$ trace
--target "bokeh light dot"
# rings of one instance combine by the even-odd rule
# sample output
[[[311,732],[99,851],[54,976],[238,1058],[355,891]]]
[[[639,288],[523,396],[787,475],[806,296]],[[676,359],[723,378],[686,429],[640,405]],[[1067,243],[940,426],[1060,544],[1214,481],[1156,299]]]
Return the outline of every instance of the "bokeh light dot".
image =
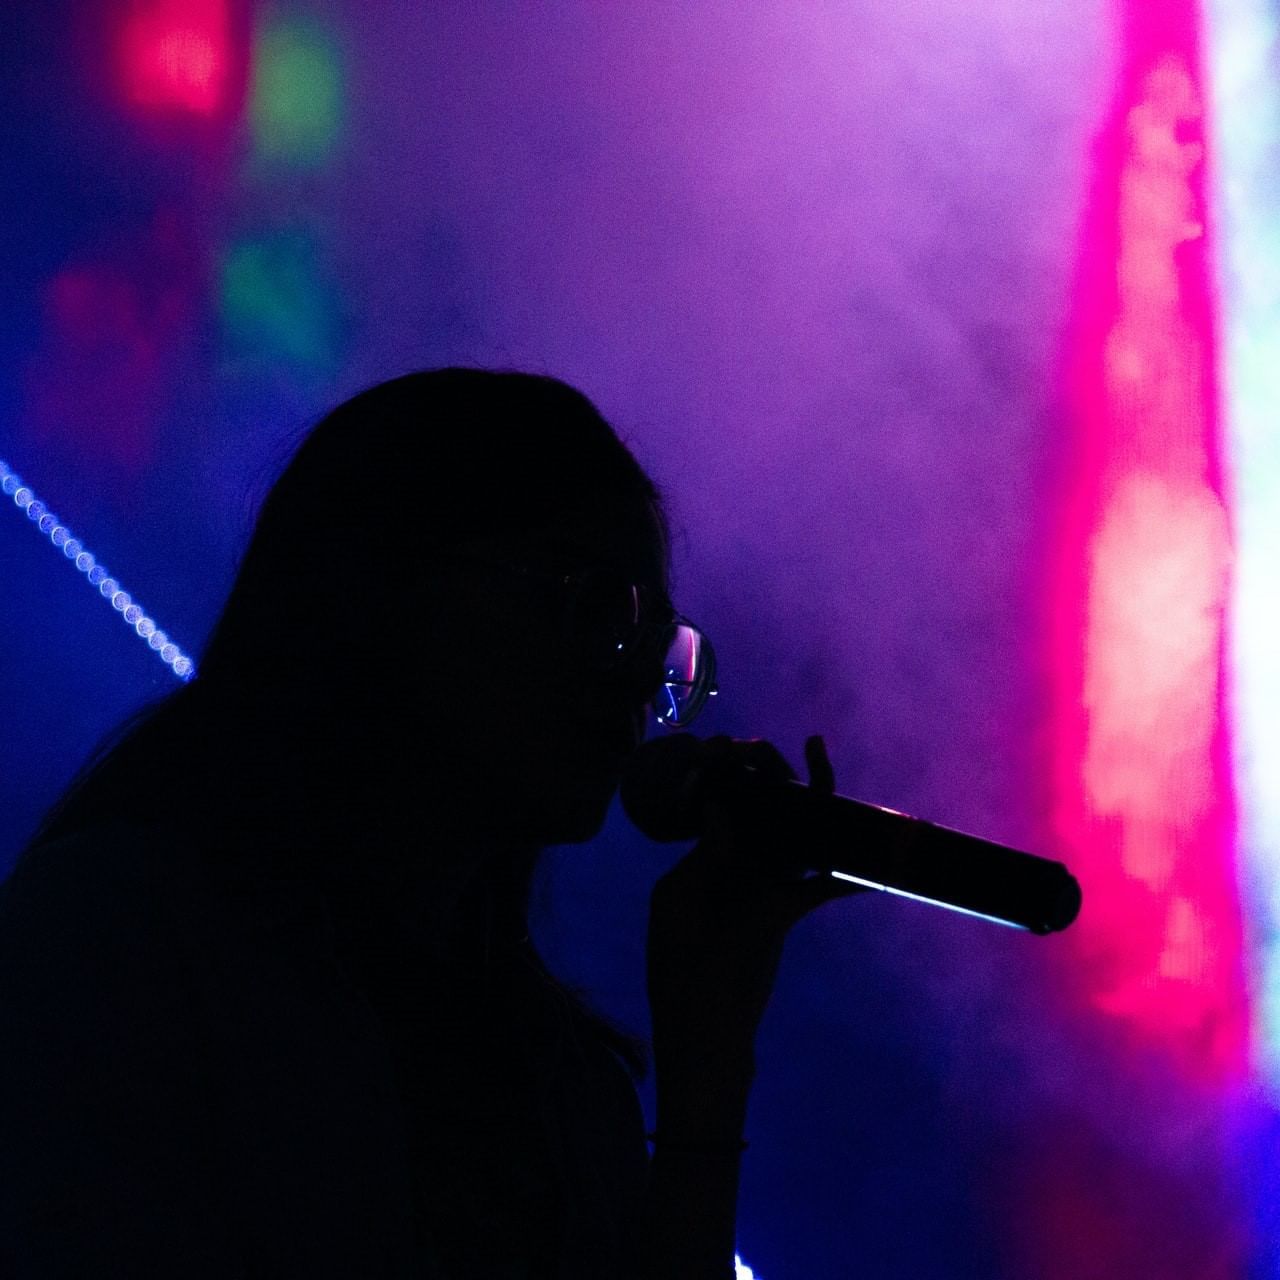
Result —
[[[187,111],[206,116],[216,113],[224,103],[231,64],[231,41],[228,0],[149,0],[149,4],[133,6],[138,10],[123,30],[119,50],[126,94],[133,103],[154,109]]]
[[[255,40],[251,98],[248,112],[257,154],[264,159],[285,162],[301,167],[315,167],[323,163],[331,152],[340,131],[344,108],[343,76],[337,46],[327,31],[313,20],[296,18],[272,22],[259,31]]]
[[[100,584],[107,576],[107,572],[104,567],[97,565],[93,565],[88,572],[88,579],[90,583],[96,586]]]

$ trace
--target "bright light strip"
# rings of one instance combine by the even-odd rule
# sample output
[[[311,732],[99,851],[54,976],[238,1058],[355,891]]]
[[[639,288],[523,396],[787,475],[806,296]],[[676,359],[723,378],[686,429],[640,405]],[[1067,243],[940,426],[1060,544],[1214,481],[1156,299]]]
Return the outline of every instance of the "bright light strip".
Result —
[[[1274,73],[1280,50],[1280,8],[1274,0],[1206,0],[1205,13],[1213,91],[1213,142],[1218,171],[1216,214],[1221,225],[1219,270],[1224,296],[1223,407],[1236,531],[1231,669],[1236,730],[1234,764],[1240,795],[1241,868],[1255,932],[1255,1069],[1280,1093],[1280,786],[1280,666],[1276,661],[1276,638],[1280,627],[1276,567],[1280,562],[1280,456],[1275,445],[1280,424],[1280,156],[1280,90]]]
[[[739,1255],[735,1255],[735,1280],[762,1280],[762,1277],[757,1277],[750,1267],[745,1264]]]
[[[131,597],[72,533],[46,506],[5,462],[0,461],[0,492],[12,498],[14,503],[27,517],[75,566],[148,645],[180,680],[189,681],[196,673],[195,663],[180,650]]]
[[[944,902],[940,900],[908,892],[904,890],[845,873],[833,871],[828,873],[834,877],[897,896],[939,907],[958,913],[1027,932],[1027,927],[1020,924]]]

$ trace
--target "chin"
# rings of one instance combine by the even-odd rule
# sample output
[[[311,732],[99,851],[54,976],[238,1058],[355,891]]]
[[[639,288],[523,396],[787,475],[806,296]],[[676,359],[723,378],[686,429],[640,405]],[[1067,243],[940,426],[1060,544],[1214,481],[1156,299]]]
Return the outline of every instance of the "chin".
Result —
[[[523,793],[517,808],[529,816],[527,830],[532,838],[543,845],[584,843],[595,838],[603,828],[614,796],[617,792],[625,760],[621,752],[603,750],[586,757],[575,743],[576,750],[570,758],[548,754],[538,772],[524,775],[519,790]]]
[[[548,835],[541,843],[562,845],[588,842],[596,837],[603,828],[608,809],[607,802],[603,807],[587,812],[576,813],[572,815],[562,815],[548,824]]]
[[[616,784],[606,792],[602,788],[596,796],[587,797],[578,792],[565,803],[550,810],[544,808],[537,825],[540,831],[539,841],[543,844],[552,845],[584,843],[595,838],[603,828],[616,787]]]

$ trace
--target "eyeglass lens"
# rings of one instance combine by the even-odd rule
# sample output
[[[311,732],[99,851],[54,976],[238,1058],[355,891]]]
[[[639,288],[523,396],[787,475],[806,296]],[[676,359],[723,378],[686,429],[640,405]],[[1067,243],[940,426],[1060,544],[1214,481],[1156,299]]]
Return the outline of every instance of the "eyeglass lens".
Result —
[[[683,727],[694,719],[714,690],[714,657],[710,644],[696,627],[686,623],[676,623],[663,663],[663,684],[652,703],[656,717],[661,723],[675,727]]]
[[[661,686],[651,703],[658,722],[671,727],[684,727],[694,719],[714,690],[714,654],[710,644],[696,627],[682,620],[675,620],[658,632],[666,642],[665,651],[653,652],[653,661],[661,657]],[[644,619],[646,608],[643,590],[607,575],[592,576],[579,583],[573,629],[581,636],[595,637],[591,646],[609,662],[639,656],[634,647],[646,634]]]

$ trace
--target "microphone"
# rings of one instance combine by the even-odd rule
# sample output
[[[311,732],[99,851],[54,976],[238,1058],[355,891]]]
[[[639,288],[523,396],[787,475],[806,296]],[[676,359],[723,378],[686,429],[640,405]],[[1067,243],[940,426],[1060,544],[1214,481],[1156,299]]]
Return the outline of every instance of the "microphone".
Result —
[[[621,782],[621,800],[627,816],[641,832],[662,843],[696,838],[701,834],[705,802],[713,799],[725,805],[732,819],[756,841],[774,844],[783,858],[803,849],[803,870],[826,873],[874,889],[922,901],[1042,935],[1067,928],[1077,917],[1083,899],[1079,884],[1063,864],[869,803],[814,791],[798,781],[769,779],[750,767],[727,767],[698,738],[684,734],[643,743],[629,760]]]

